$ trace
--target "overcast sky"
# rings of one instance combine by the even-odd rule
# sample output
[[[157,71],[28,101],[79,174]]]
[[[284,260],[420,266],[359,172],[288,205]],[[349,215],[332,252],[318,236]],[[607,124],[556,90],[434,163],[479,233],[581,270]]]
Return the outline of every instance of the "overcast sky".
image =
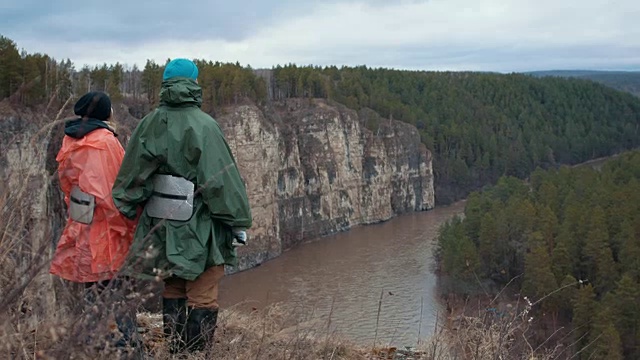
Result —
[[[163,63],[167,58],[182,57],[238,62],[257,68],[289,63],[323,65],[359,65],[428,70],[473,70],[506,72],[551,69],[601,69],[640,70],[640,0],[329,0],[213,0],[153,1],[0,0],[0,34],[12,39],[29,52],[44,52],[58,59],[69,58],[80,68],[83,64],[120,63],[144,65],[148,58]]]

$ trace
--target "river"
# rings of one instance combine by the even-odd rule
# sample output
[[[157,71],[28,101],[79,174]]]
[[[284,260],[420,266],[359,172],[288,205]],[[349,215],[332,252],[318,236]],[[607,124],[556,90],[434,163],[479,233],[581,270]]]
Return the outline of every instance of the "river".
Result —
[[[331,331],[363,345],[369,345],[377,338],[377,343],[401,346],[415,346],[419,335],[423,338],[433,333],[438,315],[444,310],[437,298],[436,277],[433,272],[435,240],[441,224],[464,210],[464,202],[423,212],[407,214],[379,224],[355,227],[348,231],[300,245],[265,263],[258,267],[228,276],[222,280],[220,290],[220,304],[223,308],[250,309],[262,309],[266,306],[279,303],[298,321],[302,322],[312,317],[325,328],[329,323]]]
[[[438,315],[443,313],[443,307],[437,297],[436,277],[433,272],[435,240],[440,226],[455,215],[464,212],[464,201],[453,204],[428,211],[403,215],[379,224],[355,227],[348,231],[303,244],[258,267],[225,277],[221,282],[220,303],[222,307],[249,311],[280,303],[296,321],[309,323],[309,318],[316,319],[314,323],[326,327],[330,323],[330,330],[363,345],[371,345],[376,338],[377,343],[399,346],[414,346],[419,338],[428,337],[434,331]],[[575,166],[590,166],[599,169],[610,157],[592,160]],[[378,317],[381,294],[382,300]]]

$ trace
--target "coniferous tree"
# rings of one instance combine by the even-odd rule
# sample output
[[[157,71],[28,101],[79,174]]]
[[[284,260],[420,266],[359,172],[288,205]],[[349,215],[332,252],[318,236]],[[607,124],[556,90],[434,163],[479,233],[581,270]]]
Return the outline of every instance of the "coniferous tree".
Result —
[[[557,171],[536,171],[529,184],[524,182],[516,183],[510,178],[501,179],[498,184],[472,196],[465,210],[464,219],[448,224],[446,235],[440,236],[439,243],[442,249],[449,248],[450,252],[441,252],[442,262],[450,265],[444,272],[460,273],[466,265],[453,260],[458,254],[446,243],[460,244],[474,238],[480,260],[477,269],[482,276],[478,281],[492,281],[499,285],[510,284],[532,299],[543,299],[533,310],[536,317],[543,317],[536,326],[536,330],[550,330],[545,326],[551,323],[553,332],[567,327],[573,336],[564,345],[575,344],[573,358],[615,358],[634,359],[639,356],[640,334],[640,223],[640,206],[637,193],[640,174],[640,151],[632,151],[609,161],[598,170],[561,168]],[[555,212],[544,195],[540,196],[542,188],[554,186],[559,197]],[[502,263],[510,276],[495,276]],[[522,281],[510,282],[514,274],[523,274]],[[524,261],[524,267],[520,269],[520,261]]]
[[[596,359],[619,360],[623,360],[622,345],[620,335],[615,326],[612,318],[613,312],[609,305],[603,305],[593,320],[589,339],[592,344],[592,349],[587,349],[582,357]]]
[[[583,349],[589,342],[588,335],[590,334],[593,327],[591,319],[592,319],[597,310],[597,305],[595,292],[591,284],[582,287],[578,290],[572,303],[573,305],[573,326],[575,330],[576,348],[578,351]],[[582,355],[585,359],[589,357]]]

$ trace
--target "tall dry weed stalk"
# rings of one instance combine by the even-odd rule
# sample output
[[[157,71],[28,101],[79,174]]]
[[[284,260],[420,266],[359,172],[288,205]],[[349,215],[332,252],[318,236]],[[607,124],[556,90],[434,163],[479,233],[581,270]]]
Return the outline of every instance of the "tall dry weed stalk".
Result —
[[[566,329],[562,327],[556,329],[545,339],[539,339],[536,321],[544,321],[544,319],[535,319],[536,307],[547,298],[567,289],[584,283],[583,279],[557,288],[539,299],[531,299],[517,295],[515,301],[509,301],[502,311],[490,311],[483,305],[496,306],[501,295],[511,282],[504,287],[498,294],[487,302],[481,301],[476,305],[466,301],[459,311],[460,315],[450,317],[445,326],[447,334],[445,338],[446,346],[456,359],[491,360],[509,359],[520,360],[550,360],[573,359],[586,349],[575,349],[574,347],[581,339],[576,340],[574,334],[577,329]],[[436,330],[436,334],[431,341],[437,340],[440,329]],[[472,309],[467,316],[467,308]],[[587,347],[594,345],[590,343]]]

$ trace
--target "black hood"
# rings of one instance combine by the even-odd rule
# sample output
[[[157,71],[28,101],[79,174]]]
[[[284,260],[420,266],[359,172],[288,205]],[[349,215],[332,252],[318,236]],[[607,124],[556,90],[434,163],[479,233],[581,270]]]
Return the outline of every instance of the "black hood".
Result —
[[[86,119],[78,118],[78,119],[67,121],[65,124],[65,134],[71,137],[78,139],[82,138],[91,132],[97,129],[103,128],[108,130],[112,132],[117,136],[113,130],[103,121],[97,119],[91,118]]]

